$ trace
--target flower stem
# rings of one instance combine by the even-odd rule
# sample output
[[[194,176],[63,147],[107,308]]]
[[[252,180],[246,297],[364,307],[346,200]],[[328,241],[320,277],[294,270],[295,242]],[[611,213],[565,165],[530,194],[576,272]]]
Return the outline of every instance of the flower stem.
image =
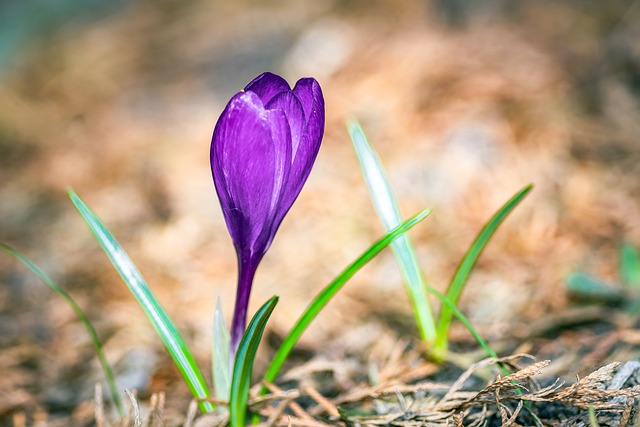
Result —
[[[252,262],[249,257],[245,257],[239,256],[238,269],[239,269],[236,299],[231,329],[230,346],[230,359],[232,363],[235,359],[235,355],[239,344],[245,331],[246,325],[247,313],[251,289],[256,269],[256,263]]]

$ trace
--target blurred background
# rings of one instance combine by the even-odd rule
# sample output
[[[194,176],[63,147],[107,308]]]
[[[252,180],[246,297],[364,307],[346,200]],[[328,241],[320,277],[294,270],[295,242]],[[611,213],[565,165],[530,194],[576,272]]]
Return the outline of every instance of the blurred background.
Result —
[[[504,224],[478,264],[460,306],[490,342],[514,336],[525,337],[532,321],[564,311],[569,304],[564,283],[568,273],[578,268],[612,281],[617,280],[617,251],[623,239],[640,246],[640,7],[636,1],[538,0],[342,0],[206,1],[5,0],[0,3],[0,239],[25,253],[70,292],[93,320],[124,385],[138,388],[143,397],[154,391],[169,391],[179,411],[188,395],[149,324],[64,194],[70,186],[95,210],[128,251],[208,372],[213,306],[219,295],[229,318],[235,294],[235,254],[212,186],[208,156],[212,128],[229,98],[266,69],[283,75],[292,84],[303,75],[317,77],[325,93],[327,120],[324,141],[314,171],[260,267],[252,295],[252,311],[276,292],[282,298],[269,324],[268,340],[279,341],[314,295],[384,232],[373,211],[344,123],[358,117],[386,167],[406,217],[431,206],[433,215],[411,232],[428,282],[442,290],[477,232],[499,206],[524,185],[534,183],[534,191]],[[20,413],[32,421],[90,417],[93,385],[102,378],[87,334],[65,303],[14,259],[2,253],[0,265],[0,425],[10,425]],[[351,280],[304,336],[299,347],[307,356],[365,354],[375,340],[391,343],[417,335],[401,279],[391,253],[384,253]],[[269,355],[264,348],[257,370]],[[460,328],[453,338],[469,337]]]

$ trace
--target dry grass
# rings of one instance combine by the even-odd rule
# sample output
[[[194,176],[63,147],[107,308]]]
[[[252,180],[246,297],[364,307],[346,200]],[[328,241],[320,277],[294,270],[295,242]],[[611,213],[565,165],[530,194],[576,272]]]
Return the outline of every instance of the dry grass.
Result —
[[[361,385],[357,395],[353,392],[328,398],[309,386],[284,391],[272,384],[267,384],[271,394],[250,400],[250,409],[263,417],[261,427],[284,426],[307,427],[347,426],[377,427],[460,426],[501,425],[505,427],[527,425],[566,426],[587,422],[589,408],[594,408],[602,425],[635,426],[640,395],[640,362],[610,363],[570,384],[565,384],[562,379],[545,376],[542,372],[550,361],[535,362],[530,356],[519,355],[497,359],[487,359],[474,364],[450,385],[423,380],[408,384],[399,384],[396,380],[374,386]],[[210,427],[225,426],[228,420],[224,414],[197,416],[197,404],[192,402],[183,420],[163,420],[164,393],[153,395],[144,417],[134,394],[129,394],[131,410],[125,419],[110,423],[106,420],[99,386],[97,390],[95,418],[97,427],[153,427],[165,425],[181,425],[185,427]],[[477,373],[499,365],[512,371],[509,375],[493,377],[485,386],[475,390],[473,386],[478,384]],[[368,415],[353,415],[358,412]]]

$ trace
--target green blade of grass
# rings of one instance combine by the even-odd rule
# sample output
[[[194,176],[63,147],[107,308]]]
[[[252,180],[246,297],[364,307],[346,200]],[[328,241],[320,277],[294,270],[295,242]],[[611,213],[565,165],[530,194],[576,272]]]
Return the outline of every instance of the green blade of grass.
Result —
[[[386,231],[388,232],[402,223],[402,219],[397,201],[380,159],[369,143],[359,123],[355,120],[348,123],[348,128],[352,142],[358,156],[366,183],[369,189],[370,195],[376,211]],[[435,322],[425,289],[423,278],[411,240],[407,235],[401,235],[390,245],[402,273],[421,337],[428,349],[435,340],[436,334]]]
[[[267,322],[278,301],[278,297],[274,296],[265,303],[256,313],[251,320],[239,344],[236,356],[233,372],[230,395],[229,414],[230,425],[233,427],[245,427],[245,423],[247,410],[247,405],[254,359]]]
[[[624,291],[614,284],[608,284],[603,281],[581,272],[577,272],[569,274],[566,280],[566,286],[570,295],[586,300],[596,301],[599,303],[619,303],[625,299],[625,295]]]
[[[484,249],[497,229],[504,220],[522,200],[534,186],[528,185],[518,192],[500,208],[486,224],[478,235],[461,261],[450,283],[446,293],[447,299],[453,303],[456,304],[473,268]],[[448,341],[448,332],[452,319],[452,312],[448,306],[443,306],[439,318],[436,341],[433,350],[433,356],[437,359],[442,358],[447,351]]]
[[[597,416],[594,407],[590,404],[588,408],[588,412],[589,426],[592,427],[600,427],[600,426],[597,420]]]
[[[68,195],[90,229],[95,238],[103,249],[157,332],[194,397],[204,400],[210,396],[206,382],[185,342],[175,326],[152,292],[139,271],[127,254],[106,227],[73,190],[67,190]],[[211,412],[214,408],[211,403],[201,400],[199,404],[202,411]]]
[[[269,382],[273,382],[287,357],[304,331],[318,314],[350,278],[395,239],[427,217],[432,210],[427,209],[409,219],[373,244],[358,258],[344,270],[328,285],[316,296],[303,313],[276,352],[266,372],[264,379]],[[266,389],[262,388],[262,393],[266,393]]]
[[[470,321],[456,306],[451,300],[431,286],[427,286],[426,289],[442,302],[443,306],[446,306],[453,313],[472,335],[478,343],[485,351],[489,357],[498,358],[497,353],[493,350],[472,325]]]
[[[214,392],[217,399],[228,402],[229,398],[231,373],[231,363],[229,355],[230,339],[230,335],[225,322],[223,312],[221,305],[220,298],[218,298],[214,314],[213,335],[212,364],[212,370],[214,386]]]
[[[640,287],[640,254],[636,248],[628,242],[623,242],[620,252],[620,272],[622,283],[628,286]]]
[[[489,345],[473,326],[468,318],[458,309],[454,303],[450,301],[447,297],[439,292],[434,288],[430,286],[427,286],[427,290],[442,302],[443,306],[446,306],[452,312],[471,334],[478,343],[485,351],[489,357],[497,359],[500,357],[497,354]],[[498,364],[499,368],[505,376],[510,374],[509,370],[502,364]]]
[[[46,273],[27,257],[11,247],[0,242],[0,249],[14,257],[21,262],[28,268],[43,282],[61,297],[65,300],[83,324],[89,334],[102,368],[103,369],[112,398],[120,416],[124,417],[126,413],[122,401],[118,392],[114,376],[103,350],[103,345],[89,318],[86,314],[67,292],[51,279]]]
[[[442,304],[452,311],[453,315],[460,321],[471,334],[478,343],[485,351],[488,356],[497,359],[500,357],[496,353],[473,326],[469,319],[457,308],[457,306],[444,295],[431,286],[427,286],[426,289],[443,303]],[[498,364],[499,368],[505,376],[510,375],[509,371],[502,363]],[[520,390],[518,388],[518,394],[521,394]]]

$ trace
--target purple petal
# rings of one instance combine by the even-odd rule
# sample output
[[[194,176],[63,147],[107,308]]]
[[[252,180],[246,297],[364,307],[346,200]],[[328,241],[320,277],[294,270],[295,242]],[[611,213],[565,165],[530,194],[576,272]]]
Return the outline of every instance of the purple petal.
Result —
[[[277,108],[276,110],[267,110],[268,120],[271,130],[272,139],[274,154],[274,187],[273,185],[271,212],[275,212],[278,208],[279,198],[284,188],[288,187],[293,152],[292,139],[292,133],[289,121],[286,112]],[[274,238],[272,234],[270,241]]]
[[[260,259],[270,244],[273,237],[270,232],[278,195],[283,184],[283,171],[290,160],[290,147],[287,152],[286,144],[291,144],[289,127],[284,114],[278,110],[266,111],[258,96],[251,92],[243,92],[233,97],[222,114],[214,130],[211,151],[211,163],[215,186],[222,205],[222,210],[229,230],[239,255]]]
[[[266,72],[258,76],[247,85],[244,90],[256,93],[265,105],[276,95],[281,92],[290,91],[290,87],[286,80],[275,74],[268,72]]]
[[[290,181],[292,182],[294,188],[299,192],[307,178],[319,150],[324,131],[325,119],[324,98],[320,87],[316,80],[311,78],[305,78],[298,81],[293,91],[294,95],[299,99],[307,117],[305,128],[299,145],[294,155],[294,160],[292,164]]]
[[[289,210],[302,189],[310,173],[315,160],[317,156],[324,131],[325,116],[323,95],[319,85],[315,79],[307,78],[299,80],[293,91],[307,115],[307,121],[299,143],[294,152],[289,179],[286,190],[281,197],[275,223],[279,224]]]
[[[301,104],[305,113],[306,122],[310,120],[310,117],[314,110],[322,111],[323,116],[324,114],[324,101],[322,92],[319,84],[314,78],[301,78],[296,84],[293,90],[294,95],[297,97]]]
[[[293,155],[294,159],[292,166],[291,175],[292,186],[299,192],[304,184],[309,174],[318,152],[324,131],[325,120],[324,99],[320,86],[316,80],[312,78],[303,78],[298,81],[293,91],[294,95],[298,98],[305,112],[306,122],[305,129],[302,136],[301,141]]]
[[[285,92],[282,92],[273,97],[265,107],[269,110],[274,110],[279,109],[283,111],[286,116],[290,126],[293,157],[295,157],[303,133],[306,120],[304,111],[299,101],[290,90]]]

